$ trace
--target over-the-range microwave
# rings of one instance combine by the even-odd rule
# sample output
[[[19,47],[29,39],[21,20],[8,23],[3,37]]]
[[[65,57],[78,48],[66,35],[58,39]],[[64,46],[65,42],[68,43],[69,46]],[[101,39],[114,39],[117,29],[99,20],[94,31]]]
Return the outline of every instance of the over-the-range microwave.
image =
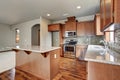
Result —
[[[65,37],[76,37],[76,31],[65,31]]]

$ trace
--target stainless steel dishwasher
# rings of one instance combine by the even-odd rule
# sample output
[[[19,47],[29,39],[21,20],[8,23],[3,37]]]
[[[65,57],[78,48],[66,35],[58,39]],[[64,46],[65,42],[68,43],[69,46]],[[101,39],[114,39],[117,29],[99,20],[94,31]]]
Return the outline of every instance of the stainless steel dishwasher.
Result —
[[[85,54],[87,49],[87,45],[76,45],[76,58],[78,58],[80,60],[84,60]]]

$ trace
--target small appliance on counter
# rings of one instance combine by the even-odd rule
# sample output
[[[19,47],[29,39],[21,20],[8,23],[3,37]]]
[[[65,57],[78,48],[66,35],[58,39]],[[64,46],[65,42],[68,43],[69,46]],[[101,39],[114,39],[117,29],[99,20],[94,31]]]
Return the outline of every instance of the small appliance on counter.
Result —
[[[64,48],[64,57],[71,58],[75,58],[76,56],[76,49],[77,39],[69,39],[65,41]]]

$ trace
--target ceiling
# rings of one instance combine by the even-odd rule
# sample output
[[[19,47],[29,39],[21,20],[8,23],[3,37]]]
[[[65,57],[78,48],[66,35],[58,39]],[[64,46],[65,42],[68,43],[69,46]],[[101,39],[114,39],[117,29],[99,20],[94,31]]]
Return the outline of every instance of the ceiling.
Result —
[[[0,23],[7,24],[11,25],[23,22],[34,19],[37,19],[41,17],[39,16],[42,16],[46,18],[54,21],[59,20],[66,19],[66,17],[72,16],[81,17],[95,14],[95,13],[99,12],[99,6],[100,0],[0,0]],[[80,9],[75,8],[78,6],[82,6],[81,7]],[[47,13],[51,14],[51,16],[46,16]],[[63,14],[65,14],[67,13],[69,15],[63,16]]]

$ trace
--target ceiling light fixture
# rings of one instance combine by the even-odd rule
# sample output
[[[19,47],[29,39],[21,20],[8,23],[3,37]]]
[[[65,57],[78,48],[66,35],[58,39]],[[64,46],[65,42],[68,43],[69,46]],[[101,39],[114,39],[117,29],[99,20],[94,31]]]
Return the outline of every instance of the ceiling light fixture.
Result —
[[[75,7],[78,9],[79,9],[82,7],[80,6]]]
[[[50,14],[47,14],[47,16],[50,16]]]

